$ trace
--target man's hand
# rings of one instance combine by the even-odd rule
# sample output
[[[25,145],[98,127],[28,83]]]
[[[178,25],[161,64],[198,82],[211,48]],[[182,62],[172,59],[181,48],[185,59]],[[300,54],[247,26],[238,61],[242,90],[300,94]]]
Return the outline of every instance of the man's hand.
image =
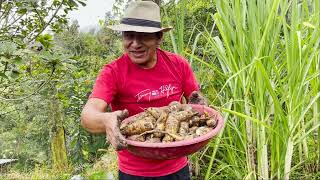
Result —
[[[204,105],[208,105],[208,100],[198,91],[193,91],[190,95],[188,99],[188,103],[191,104],[197,104]]]
[[[115,149],[116,150],[118,151],[126,148],[127,146],[127,144],[124,137],[120,132],[120,125],[121,121],[127,117],[128,117],[128,111],[126,110],[122,110],[124,111],[117,111],[110,113],[107,114],[108,117],[106,118],[107,120],[105,122],[107,138]]]

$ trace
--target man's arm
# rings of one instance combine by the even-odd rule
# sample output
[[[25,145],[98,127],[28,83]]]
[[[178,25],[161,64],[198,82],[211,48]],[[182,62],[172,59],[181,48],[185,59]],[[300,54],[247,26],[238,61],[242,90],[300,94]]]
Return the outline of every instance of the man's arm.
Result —
[[[102,100],[94,98],[90,98],[87,102],[82,111],[81,116],[81,125],[90,132],[95,133],[104,133],[106,129],[106,126],[108,126],[108,123],[105,123],[111,118],[111,114],[110,113],[106,113],[105,110],[106,109],[108,105]]]
[[[107,109],[108,104],[102,100],[100,99],[94,98],[90,98],[85,105],[81,114],[81,125],[90,132],[95,133],[106,133],[111,144],[118,150],[122,149],[126,146],[124,137],[121,135],[119,127],[120,121],[121,120],[128,116],[128,112],[127,110],[121,111],[109,112],[105,112],[106,107]]]

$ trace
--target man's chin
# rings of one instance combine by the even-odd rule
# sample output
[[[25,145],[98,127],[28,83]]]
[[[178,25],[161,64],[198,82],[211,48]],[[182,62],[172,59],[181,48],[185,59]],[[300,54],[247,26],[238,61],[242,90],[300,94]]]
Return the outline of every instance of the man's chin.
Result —
[[[143,65],[147,64],[147,61],[143,59],[132,59],[132,62],[135,64],[139,65]]]

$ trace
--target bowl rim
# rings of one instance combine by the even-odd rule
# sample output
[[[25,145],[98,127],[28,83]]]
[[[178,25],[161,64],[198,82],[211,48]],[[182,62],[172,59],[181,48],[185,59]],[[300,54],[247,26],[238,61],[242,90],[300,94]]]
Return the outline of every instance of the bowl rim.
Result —
[[[180,147],[195,144],[211,139],[213,137],[218,134],[224,125],[224,120],[219,112],[214,109],[207,106],[194,104],[189,104],[193,107],[195,107],[198,109],[208,110],[212,112],[216,115],[217,122],[217,126],[209,132],[204,135],[192,139],[182,140],[183,141],[170,142],[162,143],[164,142],[158,143],[151,143],[135,141],[126,139],[127,144],[130,146],[140,147],[149,148],[163,148],[176,147]]]

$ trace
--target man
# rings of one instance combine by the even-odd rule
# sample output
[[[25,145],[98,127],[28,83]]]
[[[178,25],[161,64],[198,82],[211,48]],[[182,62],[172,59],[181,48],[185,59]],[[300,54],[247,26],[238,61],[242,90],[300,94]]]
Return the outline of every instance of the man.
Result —
[[[163,33],[168,31],[172,28],[161,28],[160,21],[160,9],[158,5],[150,1],[137,1],[130,4],[127,9],[124,17],[119,25],[111,26],[109,28],[122,32],[124,52],[123,56],[105,66],[100,73],[97,79],[89,99],[84,108],[81,116],[82,124],[88,131],[95,133],[106,132],[108,138],[113,147],[118,151],[119,171],[119,179],[190,179],[189,170],[186,157],[170,160],[161,160],[145,159],[134,155],[126,150],[126,142],[119,129],[119,121],[125,118],[129,115],[134,115],[149,107],[159,107],[168,105],[171,101],[181,101],[182,96],[186,97],[189,103],[194,103],[203,104],[206,102],[199,92],[198,84],[192,71],[190,66],[185,59],[175,54],[163,51],[158,48],[162,40]],[[112,112],[104,112],[109,104],[112,108]]]

